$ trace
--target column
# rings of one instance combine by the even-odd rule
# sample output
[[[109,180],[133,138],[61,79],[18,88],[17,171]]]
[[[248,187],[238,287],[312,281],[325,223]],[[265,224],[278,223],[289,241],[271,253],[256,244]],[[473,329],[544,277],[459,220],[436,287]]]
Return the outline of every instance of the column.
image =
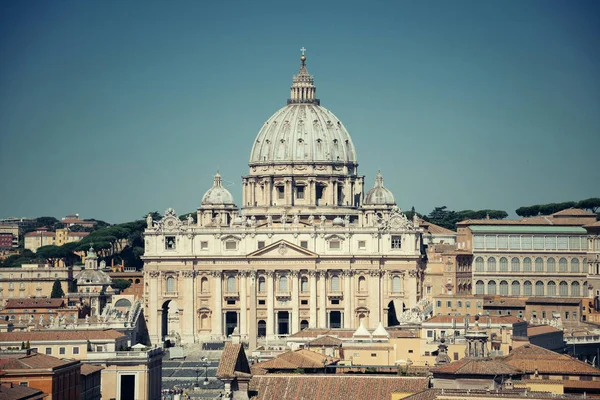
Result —
[[[219,271],[213,271],[212,274],[214,291],[215,295],[214,300],[214,309],[212,313],[213,319],[212,323],[213,327],[213,335],[221,336],[223,335],[222,318],[222,273]]]
[[[292,286],[291,299],[292,306],[291,325],[291,329],[290,333],[295,333],[299,331],[299,271],[291,271]]]
[[[344,292],[343,297],[344,305],[344,309],[343,328],[352,328],[351,323],[351,302],[352,294],[351,283],[352,271],[348,270],[343,271],[344,281]]]
[[[256,307],[257,303],[256,294],[256,283],[257,275],[255,271],[250,271],[250,306],[248,326],[249,334],[249,347],[254,350],[257,346],[257,316]]]
[[[195,271],[183,271],[182,274],[183,279],[182,286],[184,293],[180,293],[180,297],[183,296],[184,300],[182,317],[183,315],[182,332],[182,340],[186,343],[194,343],[194,326],[196,319],[194,307],[194,298],[195,294],[194,285],[194,281]]]
[[[319,281],[320,283],[320,287],[318,291],[320,296],[319,301],[319,328],[327,329],[327,316],[326,312],[327,300],[326,271],[320,271],[320,277]]]
[[[369,324],[371,328],[376,328],[380,321],[379,288],[379,270],[375,271],[370,271],[369,293],[371,293],[374,295],[369,296]]]
[[[274,275],[274,271],[266,271],[267,279],[267,320],[266,333],[268,338],[272,338],[274,335],[274,281],[273,279]]]
[[[239,328],[239,332],[242,337],[248,334],[247,325],[247,278],[247,271],[240,271],[238,274],[240,282],[240,309]]]
[[[309,328],[317,328],[317,280],[316,282],[317,274],[316,270],[309,271],[310,281],[310,299],[309,303],[310,307],[310,313]]]
[[[150,291],[149,318],[149,324],[150,340],[153,345],[160,345],[161,339],[161,325],[162,319],[159,315],[162,311],[162,305],[158,303],[158,295],[160,290],[159,281],[160,273],[157,271],[150,271],[147,276],[150,278]]]

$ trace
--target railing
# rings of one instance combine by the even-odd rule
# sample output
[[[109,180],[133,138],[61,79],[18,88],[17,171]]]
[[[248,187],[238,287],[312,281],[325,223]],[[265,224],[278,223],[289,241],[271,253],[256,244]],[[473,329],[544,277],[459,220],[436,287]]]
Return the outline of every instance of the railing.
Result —
[[[581,344],[590,343],[600,343],[600,335],[589,335],[587,336],[578,336],[572,337],[568,336],[564,338],[565,342],[568,344],[572,344],[583,343]]]
[[[291,293],[288,291],[277,291],[275,296],[279,298],[289,298],[291,297]]]
[[[343,291],[339,290],[329,290],[327,294],[329,296],[327,297],[342,298],[343,296]]]
[[[163,295],[163,297],[167,298],[171,298],[178,297],[178,292],[164,292]]]
[[[238,298],[239,296],[239,292],[235,291],[226,291],[225,293],[224,291],[223,297],[228,298]]]
[[[160,348],[143,351],[127,351],[105,352],[106,351],[98,352],[88,352],[86,360],[90,361],[105,360],[109,359],[113,360],[126,359],[148,359],[154,356],[161,354],[162,349]]]

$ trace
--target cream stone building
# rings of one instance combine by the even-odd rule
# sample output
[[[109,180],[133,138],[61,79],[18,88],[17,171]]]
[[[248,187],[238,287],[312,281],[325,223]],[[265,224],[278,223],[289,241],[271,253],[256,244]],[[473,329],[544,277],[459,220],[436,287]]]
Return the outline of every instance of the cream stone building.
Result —
[[[195,221],[191,216],[182,222],[170,208],[158,223],[149,216],[145,233],[144,278],[145,313],[152,344],[159,344],[167,337],[175,337],[183,343],[227,337],[237,327],[243,337],[273,337],[290,334],[305,328],[357,328],[362,323],[374,329],[380,321],[387,325],[397,324],[396,315],[421,300],[423,279],[422,232],[418,220],[408,220],[396,205],[394,195],[384,186],[382,174],[378,174],[373,188],[364,196],[364,176],[359,174],[356,152],[348,131],[334,114],[320,105],[312,77],[307,72],[303,54],[300,72],[294,77],[289,102],[266,121],[255,139],[250,153],[249,172],[243,179],[242,208],[238,208],[217,173],[212,187],[204,196]]]

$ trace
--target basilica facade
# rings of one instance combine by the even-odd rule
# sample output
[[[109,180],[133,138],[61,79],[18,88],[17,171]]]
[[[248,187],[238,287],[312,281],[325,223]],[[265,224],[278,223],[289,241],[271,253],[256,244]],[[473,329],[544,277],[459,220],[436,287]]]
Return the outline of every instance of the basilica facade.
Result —
[[[408,220],[397,206],[393,194],[385,187],[382,175],[378,174],[372,188],[364,195],[365,179],[359,174],[356,152],[348,131],[334,114],[320,105],[313,79],[306,70],[306,58],[303,54],[299,73],[294,78],[288,103],[266,121],[256,137],[250,153],[249,172],[243,179],[242,206],[238,208],[230,192],[223,186],[221,177],[217,172],[212,186],[203,197],[195,219],[192,215],[182,221],[170,208],[159,222],[149,216],[145,233],[144,275],[145,289],[145,313],[152,344],[160,344],[167,338],[177,337],[183,344],[230,336],[235,328],[244,338],[261,337],[271,338],[294,333],[305,328],[354,328],[396,324],[398,315],[418,302],[422,296],[424,263],[422,247],[422,232],[417,219]]]

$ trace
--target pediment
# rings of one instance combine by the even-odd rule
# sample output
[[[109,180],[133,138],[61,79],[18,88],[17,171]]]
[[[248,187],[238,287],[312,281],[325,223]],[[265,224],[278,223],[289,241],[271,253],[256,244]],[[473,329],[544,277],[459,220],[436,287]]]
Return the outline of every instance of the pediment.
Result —
[[[318,255],[302,247],[300,247],[283,239],[248,254],[247,258],[318,258]]]

